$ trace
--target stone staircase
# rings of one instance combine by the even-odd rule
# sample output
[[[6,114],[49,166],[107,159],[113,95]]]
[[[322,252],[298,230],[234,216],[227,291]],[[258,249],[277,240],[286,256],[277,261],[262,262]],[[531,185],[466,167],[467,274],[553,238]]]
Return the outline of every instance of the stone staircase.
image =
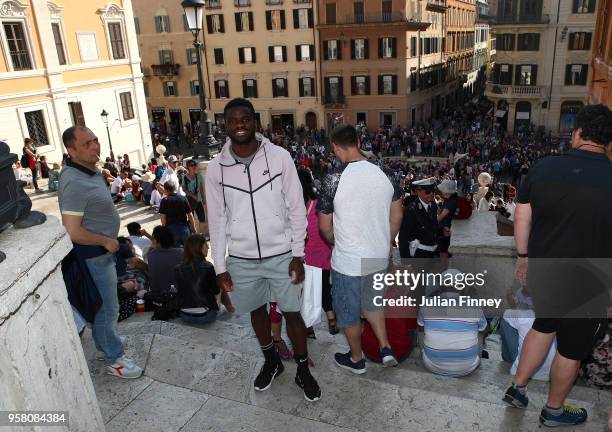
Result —
[[[541,430],[537,419],[547,391],[547,383],[535,381],[529,384],[530,405],[527,410],[510,409],[500,400],[511,378],[508,365],[501,361],[499,341],[493,338],[486,344],[491,358],[482,360],[481,367],[468,377],[455,379],[433,375],[422,367],[418,349],[397,368],[385,369],[368,361],[366,375],[355,376],[337,367],[333,360],[333,353],[348,349],[343,335],[329,336],[325,321],[317,327],[317,340],[309,340],[309,352],[315,364],[312,370],[322,389],[322,399],[315,403],[308,403],[294,382],[295,366],[294,362],[285,362],[285,371],[267,392],[255,392],[252,383],[263,362],[248,316],[222,315],[215,323],[199,328],[184,325],[179,321],[170,322],[150,321],[151,313],[138,314],[119,324],[119,333],[127,336],[126,352],[145,370],[145,376],[136,380],[121,380],[105,374],[101,363],[96,360],[96,352],[89,329],[83,337],[83,346],[106,426],[108,431],[264,431],[268,432],[301,431],[530,431]],[[606,410],[611,404],[611,393],[579,385],[572,390],[569,401],[588,408],[590,421],[574,430],[587,431],[604,431],[607,420]]]

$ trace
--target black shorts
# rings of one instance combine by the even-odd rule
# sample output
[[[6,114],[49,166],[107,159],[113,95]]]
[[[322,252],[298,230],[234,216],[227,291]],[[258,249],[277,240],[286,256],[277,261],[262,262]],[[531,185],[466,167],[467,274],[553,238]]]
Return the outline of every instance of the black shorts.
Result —
[[[451,236],[442,236],[437,239],[437,246],[436,252],[441,253],[447,253],[450,245],[451,240]]]
[[[596,343],[604,336],[607,329],[607,324],[605,320],[588,318],[536,318],[532,326],[532,329],[542,333],[556,333],[557,346],[557,350],[563,357],[574,360],[583,360],[591,354]]]
[[[205,222],[206,217],[205,216],[205,212],[204,207],[202,202],[197,202],[195,206],[194,207],[193,211],[196,215],[199,223],[201,223]]]

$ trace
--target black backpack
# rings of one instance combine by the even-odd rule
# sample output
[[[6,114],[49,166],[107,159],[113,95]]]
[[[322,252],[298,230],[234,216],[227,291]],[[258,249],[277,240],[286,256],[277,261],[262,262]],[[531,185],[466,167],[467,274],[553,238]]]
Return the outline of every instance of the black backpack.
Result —
[[[29,157],[27,154],[23,154],[20,161],[22,168],[29,168]]]
[[[177,294],[169,291],[162,293],[154,293],[148,292],[144,298],[149,306],[149,310],[153,310],[152,320],[159,320],[166,321],[178,317],[179,305]]]

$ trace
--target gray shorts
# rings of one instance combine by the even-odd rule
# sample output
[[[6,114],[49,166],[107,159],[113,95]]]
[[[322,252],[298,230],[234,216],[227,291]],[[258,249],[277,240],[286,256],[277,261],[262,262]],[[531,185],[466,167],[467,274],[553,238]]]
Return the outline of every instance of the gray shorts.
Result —
[[[288,267],[292,257],[291,251],[286,254],[261,260],[249,260],[232,257],[227,257],[227,269],[232,279],[233,285],[233,290],[230,295],[237,314],[249,313],[270,302],[277,302],[279,309],[283,312],[299,312],[301,306],[302,284],[294,285],[288,273]]]

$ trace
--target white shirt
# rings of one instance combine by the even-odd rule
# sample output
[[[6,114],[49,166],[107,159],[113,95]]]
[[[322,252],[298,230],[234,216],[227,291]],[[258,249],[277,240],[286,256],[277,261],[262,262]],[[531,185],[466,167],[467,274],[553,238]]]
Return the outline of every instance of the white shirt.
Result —
[[[162,199],[162,196],[157,189],[154,189],[151,195],[150,204],[150,205],[155,207],[159,207],[160,204]]]
[[[512,203],[506,203],[505,207],[506,209],[510,214],[509,220],[514,221],[514,215],[516,207],[516,205],[513,201]]]
[[[117,176],[113,181],[111,185],[111,193],[120,193],[122,189],[123,185],[123,178],[122,180],[120,176]]]
[[[133,243],[134,247],[137,257],[143,259],[143,257],[152,243],[148,238],[139,236],[129,236],[128,239]]]
[[[480,199],[478,207],[478,211],[488,211],[490,207],[490,203],[484,197]]]
[[[425,203],[420,197],[419,200],[422,205],[427,212],[430,204],[429,203]]]

